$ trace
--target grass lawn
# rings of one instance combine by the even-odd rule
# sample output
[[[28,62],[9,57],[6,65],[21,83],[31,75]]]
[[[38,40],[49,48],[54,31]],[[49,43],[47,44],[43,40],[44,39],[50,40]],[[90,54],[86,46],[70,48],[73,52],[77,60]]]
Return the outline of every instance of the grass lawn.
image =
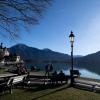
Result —
[[[1,68],[0,70],[0,74],[2,74],[7,73],[4,68]]]
[[[100,95],[99,93],[89,92],[91,91],[82,90],[74,88],[69,88],[65,85],[57,87],[40,86],[31,88],[27,87],[23,89],[23,88],[18,89],[17,87],[17,89],[13,89],[13,93],[11,94],[10,95],[7,91],[5,94],[0,95],[0,100],[100,100]]]
[[[9,73],[8,71],[7,73],[7,71],[9,67],[10,66],[5,66],[1,65],[3,66],[0,65],[0,74]]]

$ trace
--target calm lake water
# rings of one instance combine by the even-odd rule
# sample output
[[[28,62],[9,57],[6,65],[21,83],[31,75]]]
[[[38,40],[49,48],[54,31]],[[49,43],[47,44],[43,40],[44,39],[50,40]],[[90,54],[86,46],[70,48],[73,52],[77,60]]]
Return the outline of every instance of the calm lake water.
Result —
[[[78,69],[81,74],[81,77],[85,77],[95,79],[99,79],[100,81],[100,75],[99,75],[96,73],[90,71],[84,68],[78,68],[74,67],[74,69]],[[70,65],[63,63],[64,64],[58,63],[54,63],[53,66],[53,70],[55,70],[59,72],[60,70],[64,70],[62,71],[67,75],[71,74],[70,73]],[[33,64],[35,65],[31,64],[27,66],[30,68],[32,67],[30,66],[37,66],[35,67],[41,70],[45,70],[45,65],[47,64]]]
[[[85,77],[95,79],[99,79],[100,81],[100,75],[97,74],[90,71],[86,69],[79,69],[77,68],[81,74],[81,77]],[[70,74],[69,71],[70,70],[63,70],[65,74],[68,74],[66,75]]]

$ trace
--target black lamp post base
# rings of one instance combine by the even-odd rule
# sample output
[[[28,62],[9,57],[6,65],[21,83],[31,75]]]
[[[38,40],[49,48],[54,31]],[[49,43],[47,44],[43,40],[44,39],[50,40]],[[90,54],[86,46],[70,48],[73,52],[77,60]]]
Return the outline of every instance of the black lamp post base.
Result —
[[[70,70],[70,77],[71,81],[70,86],[73,87],[74,85],[74,81],[73,70]]]
[[[70,87],[73,87],[74,85],[74,77],[72,77],[71,80]]]

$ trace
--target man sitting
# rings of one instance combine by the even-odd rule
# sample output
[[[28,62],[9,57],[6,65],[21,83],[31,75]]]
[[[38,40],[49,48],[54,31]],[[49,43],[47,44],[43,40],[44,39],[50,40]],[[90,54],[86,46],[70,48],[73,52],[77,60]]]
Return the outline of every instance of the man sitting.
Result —
[[[66,80],[65,74],[64,74],[62,70],[61,70],[59,74],[58,75],[58,81],[62,82],[61,83]]]

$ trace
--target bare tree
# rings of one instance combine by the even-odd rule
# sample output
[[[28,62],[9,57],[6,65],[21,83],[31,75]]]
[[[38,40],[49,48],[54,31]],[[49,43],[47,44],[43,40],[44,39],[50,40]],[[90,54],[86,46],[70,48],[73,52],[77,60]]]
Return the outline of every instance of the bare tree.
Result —
[[[4,36],[5,36],[9,37],[7,36],[13,37],[11,38],[18,37],[19,35],[19,30],[24,27],[24,28],[26,27],[30,27],[30,25],[33,25],[38,23],[39,19],[42,15],[44,11],[48,6],[49,5],[51,4],[52,0],[0,0],[0,34]]]

